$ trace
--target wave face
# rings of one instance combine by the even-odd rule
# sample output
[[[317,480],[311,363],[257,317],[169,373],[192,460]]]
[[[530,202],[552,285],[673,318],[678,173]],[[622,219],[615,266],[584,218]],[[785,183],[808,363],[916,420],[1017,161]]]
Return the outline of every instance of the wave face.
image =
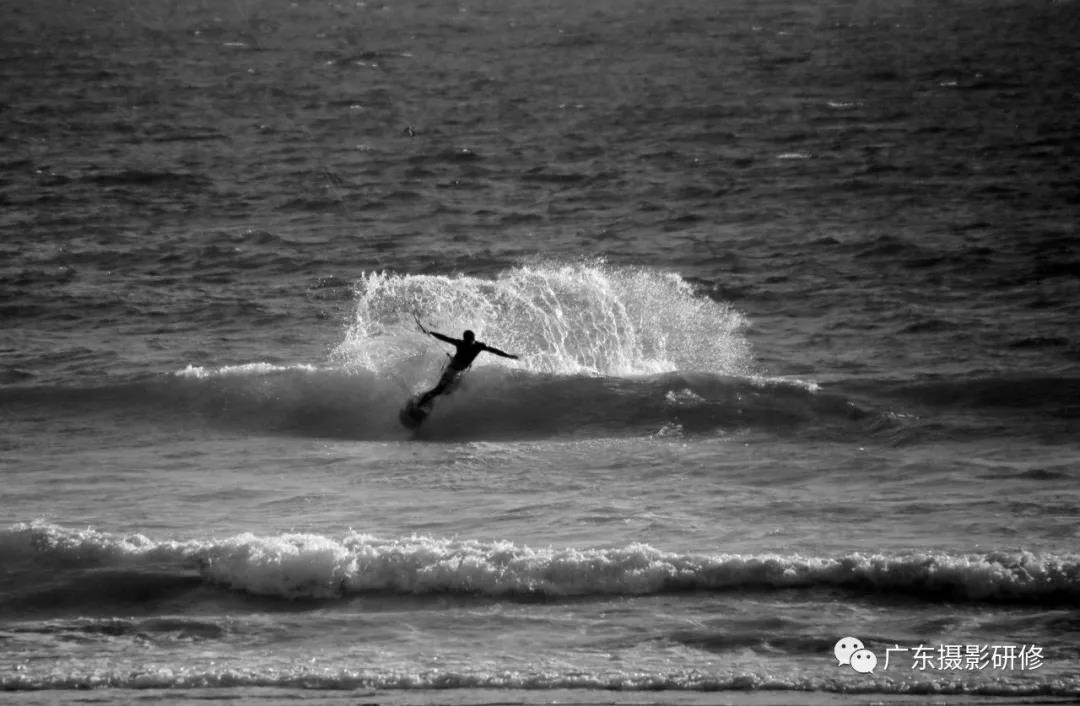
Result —
[[[1031,380],[982,378],[952,383],[862,383],[820,387],[796,381],[702,373],[674,373],[628,377],[528,372],[494,365],[472,369],[454,394],[437,399],[435,411],[418,433],[421,439],[532,439],[608,435],[703,434],[740,430],[855,441],[878,439],[904,444],[930,439],[1036,434],[1061,429],[1061,439],[1069,438],[1079,411],[1072,396],[1078,382],[1069,378]],[[405,374],[409,362],[381,374],[365,369],[258,363],[210,368],[189,366],[172,374],[85,388],[58,386],[8,387],[2,404],[10,410],[12,419],[75,414],[172,428],[196,422],[227,431],[370,440],[404,438],[396,414],[406,398],[437,379],[438,368],[422,369],[438,352],[416,358],[414,373]]]
[[[18,524],[0,531],[0,560],[11,570],[5,603],[17,609],[74,602],[89,611],[105,596],[112,603],[127,596],[140,601],[150,594],[184,591],[203,584],[251,595],[294,600],[332,599],[368,593],[408,596],[455,594],[510,598],[529,596],[551,598],[645,595],[698,591],[841,590],[868,597],[1030,604],[1071,603],[1080,600],[1080,556],[1007,552],[950,554],[941,552],[865,553],[816,556],[797,554],[683,554],[662,551],[645,544],[589,548],[533,548],[506,541],[478,541],[422,536],[383,538],[352,532],[339,537],[297,533],[263,536],[246,533],[230,537],[156,541],[139,534],[120,535],[88,529],[79,530],[39,522]]]
[[[479,339],[522,357],[520,368],[534,372],[620,376],[686,371],[742,376],[750,370],[750,345],[742,334],[746,319],[727,305],[696,295],[691,285],[676,274],[644,268],[616,268],[597,263],[524,265],[505,271],[493,279],[459,276],[369,274],[356,285],[357,306],[345,339],[335,351],[335,359],[376,372],[396,368],[402,360],[429,350],[429,340],[417,339],[414,315],[433,329],[458,338],[464,329],[474,330]],[[478,360],[479,365],[502,361],[487,355]]]
[[[454,393],[437,399],[434,412],[418,433],[422,439],[513,439],[608,435],[648,435],[664,432],[709,433],[723,430],[753,428],[782,432],[826,427],[857,435],[876,424],[875,417],[836,395],[820,393],[802,384],[754,378],[732,378],[709,374],[673,374],[628,378],[530,373],[491,366],[471,370]],[[5,404],[23,408],[17,415],[88,413],[171,428],[197,420],[216,429],[318,437],[377,440],[402,438],[405,433],[396,416],[407,397],[437,378],[437,371],[409,376],[380,375],[370,371],[259,363],[217,368],[188,367],[172,375],[92,388],[45,387],[9,389]]]

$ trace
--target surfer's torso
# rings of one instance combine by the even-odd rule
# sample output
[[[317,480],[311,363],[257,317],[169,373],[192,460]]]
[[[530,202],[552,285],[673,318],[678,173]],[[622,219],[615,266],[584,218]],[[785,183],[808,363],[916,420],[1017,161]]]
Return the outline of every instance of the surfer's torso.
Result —
[[[455,370],[462,371],[470,367],[477,356],[487,348],[483,343],[476,341],[468,342],[462,341],[456,344],[456,351],[448,365]]]

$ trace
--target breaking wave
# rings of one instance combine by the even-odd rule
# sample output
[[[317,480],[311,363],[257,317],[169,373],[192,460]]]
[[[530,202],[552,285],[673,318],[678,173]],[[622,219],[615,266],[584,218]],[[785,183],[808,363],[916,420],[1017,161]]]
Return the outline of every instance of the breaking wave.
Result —
[[[140,534],[122,535],[37,522],[17,524],[0,532],[0,561],[24,579],[10,605],[31,605],[47,585],[50,601],[57,601],[57,578],[69,573],[68,598],[92,607],[102,595],[115,594],[125,582],[140,581],[146,591],[121,591],[121,595],[190,590],[198,583],[252,595],[295,600],[324,600],[369,593],[411,596],[462,594],[504,598],[536,596],[550,598],[657,594],[688,591],[842,590],[862,595],[895,598],[1031,604],[1070,603],[1080,600],[1080,556],[1017,552],[965,553],[921,552],[886,554],[803,555],[799,554],[673,554],[641,543],[615,547],[535,548],[504,541],[482,541],[420,536],[385,538],[352,532],[336,537],[313,534],[256,535],[247,533],[224,538],[154,540]],[[96,570],[89,584],[87,569]]]
[[[948,695],[994,697],[1076,697],[1080,692],[1080,680],[1074,677],[1045,682],[998,678],[977,685],[946,676],[919,682],[876,680],[857,682],[838,676],[740,672],[730,673],[705,672],[695,669],[674,669],[662,674],[614,668],[604,672],[527,669],[446,669],[384,670],[357,668],[330,669],[304,664],[281,665],[270,671],[202,665],[181,669],[153,664],[139,664],[110,669],[99,668],[49,674],[13,673],[0,676],[0,690],[10,691],[54,689],[73,690],[109,688],[142,689],[272,688],[276,689],[405,691],[438,690],[443,698],[434,701],[458,702],[461,697],[448,697],[445,689],[522,690],[602,690],[610,692],[729,692],[766,691],[775,694],[775,703],[821,702],[802,692],[873,695],[898,694],[908,700],[917,695]],[[540,697],[516,700],[511,703],[548,703]],[[476,697],[467,701],[487,703],[495,697]],[[680,699],[668,694],[663,703],[678,703]],[[623,703],[609,698],[595,697],[601,703]],[[303,703],[307,698],[291,695],[289,700]],[[383,693],[393,704],[400,701]]]

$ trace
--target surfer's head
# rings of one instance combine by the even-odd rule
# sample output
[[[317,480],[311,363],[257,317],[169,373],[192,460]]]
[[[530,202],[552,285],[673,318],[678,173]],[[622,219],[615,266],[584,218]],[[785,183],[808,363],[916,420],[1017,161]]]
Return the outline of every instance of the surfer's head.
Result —
[[[465,330],[463,334],[463,340],[470,343],[475,340],[475,335],[473,331],[469,330]]]

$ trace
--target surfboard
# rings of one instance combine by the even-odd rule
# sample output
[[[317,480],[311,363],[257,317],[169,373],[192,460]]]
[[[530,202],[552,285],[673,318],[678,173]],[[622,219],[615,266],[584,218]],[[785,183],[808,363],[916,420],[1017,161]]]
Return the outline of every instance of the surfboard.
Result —
[[[399,419],[404,426],[411,429],[418,428],[430,413],[434,402],[430,400],[423,404],[420,404],[420,396],[414,396],[408,400],[399,413]]]

